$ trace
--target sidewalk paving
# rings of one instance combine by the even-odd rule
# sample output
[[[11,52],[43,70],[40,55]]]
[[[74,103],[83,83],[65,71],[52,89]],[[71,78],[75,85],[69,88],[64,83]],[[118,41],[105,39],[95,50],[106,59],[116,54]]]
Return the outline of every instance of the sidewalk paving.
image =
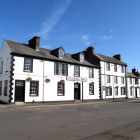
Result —
[[[39,107],[55,107],[68,106],[83,105],[97,104],[102,103],[140,103],[140,98],[136,98],[130,99],[122,98],[124,99],[112,99],[96,100],[80,101],[60,101],[48,102],[32,103],[28,103],[18,102],[14,104],[5,104],[0,102],[0,108],[30,108],[34,107],[32,108]]]

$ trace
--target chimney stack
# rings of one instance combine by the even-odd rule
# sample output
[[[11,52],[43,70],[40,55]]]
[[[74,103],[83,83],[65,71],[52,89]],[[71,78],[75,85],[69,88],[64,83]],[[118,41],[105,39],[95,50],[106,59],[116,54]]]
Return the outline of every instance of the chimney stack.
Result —
[[[121,55],[119,54],[117,54],[112,57],[118,60],[121,61]]]
[[[94,49],[96,49],[92,46],[89,46],[87,49],[88,54],[94,54]]]
[[[136,74],[136,68],[135,67],[132,69],[132,73],[135,74]]]
[[[31,48],[37,50],[35,51],[39,51],[40,45],[40,37],[36,36],[33,37],[33,38],[28,41],[29,48],[30,46]]]

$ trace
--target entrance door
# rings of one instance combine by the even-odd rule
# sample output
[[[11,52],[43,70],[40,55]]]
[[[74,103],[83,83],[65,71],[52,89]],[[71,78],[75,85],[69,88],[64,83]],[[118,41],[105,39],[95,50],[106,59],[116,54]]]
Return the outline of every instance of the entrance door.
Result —
[[[15,83],[15,102],[24,102],[25,96],[25,81],[23,80],[16,80]]]
[[[76,100],[80,100],[80,83],[74,83],[74,99]]]
[[[138,94],[137,89],[136,87],[135,89],[135,93],[136,99],[138,97],[137,94]]]

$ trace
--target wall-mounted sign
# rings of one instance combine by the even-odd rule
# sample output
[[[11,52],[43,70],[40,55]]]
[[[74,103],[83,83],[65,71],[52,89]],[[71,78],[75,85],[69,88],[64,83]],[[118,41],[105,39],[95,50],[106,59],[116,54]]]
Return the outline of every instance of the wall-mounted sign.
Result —
[[[80,77],[75,77],[67,76],[67,80],[70,81],[80,81]]]
[[[32,81],[32,79],[33,78],[29,77],[26,79],[28,82]]]
[[[45,82],[48,83],[50,82],[50,79],[45,79]]]
[[[88,79],[85,77],[81,77],[81,81],[86,82],[87,82]]]

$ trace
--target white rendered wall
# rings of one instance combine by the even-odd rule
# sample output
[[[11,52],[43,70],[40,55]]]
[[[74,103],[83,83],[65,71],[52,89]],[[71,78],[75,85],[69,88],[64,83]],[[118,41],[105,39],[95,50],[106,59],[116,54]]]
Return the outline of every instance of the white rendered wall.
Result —
[[[121,65],[117,65],[117,72],[114,72],[114,64],[112,63],[110,63],[110,71],[107,71],[106,68],[106,62],[101,61],[100,63],[101,67],[101,85],[102,83],[101,88],[101,93],[102,99],[115,98],[124,98],[127,96],[125,95],[121,95],[121,87],[125,87],[126,86],[126,82],[124,79],[124,84],[121,83],[121,77],[124,77],[125,79],[125,66],[124,69],[124,73],[121,72]],[[106,96],[106,92],[105,88],[102,87],[107,87],[111,86],[112,88],[112,96]],[[110,75],[111,77],[111,82],[109,83],[107,83],[107,75]],[[115,94],[115,90],[114,92],[116,86],[118,86],[118,93],[117,97]],[[119,77],[118,78],[118,82],[116,85],[114,81],[115,81],[115,76]]]

